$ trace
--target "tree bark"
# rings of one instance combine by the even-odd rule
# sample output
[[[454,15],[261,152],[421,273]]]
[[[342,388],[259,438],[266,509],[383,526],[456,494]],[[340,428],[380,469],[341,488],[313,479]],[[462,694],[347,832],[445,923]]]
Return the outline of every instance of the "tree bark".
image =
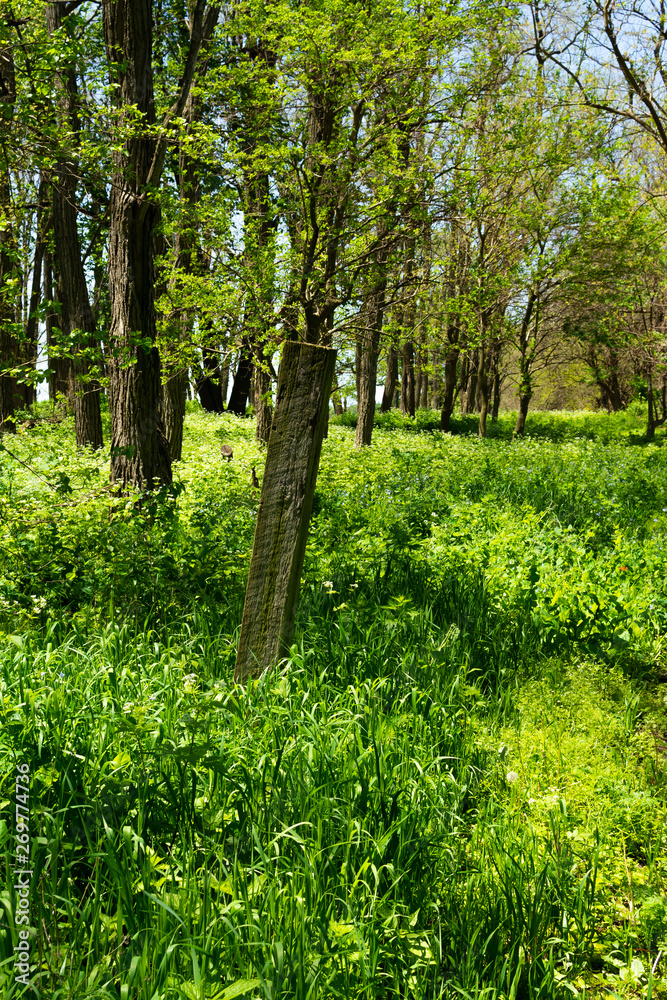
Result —
[[[480,402],[479,411],[478,437],[485,438],[487,434],[487,421],[489,406],[489,382],[487,366],[488,362],[487,352],[483,349],[480,349],[480,360],[477,378],[478,382],[478,389]]]
[[[401,395],[401,411],[406,414],[414,418],[415,412],[415,388],[414,365],[414,347],[412,339],[404,343],[402,350],[402,372]]]
[[[255,369],[255,402],[256,424],[256,438],[259,442],[267,444],[269,440],[273,413],[273,409],[269,401],[271,388],[271,376],[262,366]]]
[[[440,349],[436,347],[432,350],[431,355],[432,372],[431,375],[431,391],[433,409],[440,410],[443,404],[442,387],[442,380],[439,371],[441,361],[440,354]]]
[[[361,352],[358,368],[358,388],[357,421],[355,436],[355,447],[371,446],[376,404],[377,372],[381,338],[384,318],[387,277],[386,272],[387,248],[381,242],[377,258],[377,280],[368,297],[365,310],[366,324],[365,336],[360,344]],[[385,225],[380,225],[378,234],[381,241],[386,234]]]
[[[31,294],[26,325],[26,342],[29,360],[32,369],[35,370],[38,354],[38,311],[42,296],[42,275],[46,252],[46,235],[52,221],[49,211],[49,184],[42,175],[38,191],[37,210],[37,230],[33,262]],[[36,385],[26,385],[24,394],[26,405],[32,405],[36,402],[37,396]]]
[[[244,683],[275,663],[288,649],[292,637],[305,549],[336,356],[336,350],[289,341],[284,346],[257,520],[234,676],[237,681]]]
[[[501,397],[501,388],[500,361],[502,349],[501,341],[497,341],[493,346],[492,352],[491,369],[491,378],[493,397],[491,416],[492,422],[496,423],[498,420]]]
[[[222,390],[222,375],[219,365],[219,359],[217,352],[205,347],[202,352],[203,365],[196,386],[202,407],[208,412],[220,413],[224,411],[224,397],[226,397],[226,385],[224,396]],[[230,368],[227,364],[227,374]]]
[[[176,236],[176,265],[175,274],[193,275],[202,272],[203,255],[198,252],[198,227],[197,208],[201,193],[199,161],[188,151],[187,142],[179,147],[178,170],[179,198],[182,221]],[[167,366],[167,376],[162,391],[162,414],[165,434],[168,440],[172,462],[181,460],[186,397],[188,386],[188,374],[180,361],[174,366]],[[194,319],[193,308],[180,309],[175,317],[174,330],[176,339],[180,342],[187,338],[192,331]],[[195,125],[201,117],[201,102],[191,90],[187,99],[184,116],[188,124],[186,136],[191,137]],[[204,379],[207,383],[204,393],[208,390],[213,407],[204,407],[220,413],[224,408],[220,386],[215,384],[205,374]],[[204,25],[201,44],[203,53],[207,52],[216,21],[210,17]],[[200,76],[205,73],[208,63],[206,58],[200,70]],[[205,368],[207,351],[205,347],[203,351]]]
[[[64,155],[57,160],[53,178],[53,220],[57,278],[57,296],[61,306],[61,329],[68,343],[76,335],[76,350],[69,367],[69,396],[73,397],[77,446],[99,448],[103,446],[99,383],[88,376],[90,364],[85,354],[79,353],[95,346],[95,318],[91,307],[82,259],[77,220],[76,193],[78,169],[74,155]],[[76,73],[74,66],[64,66],[56,75],[55,85],[58,96],[60,122],[76,139],[78,127]],[[49,4],[46,9],[47,28],[51,37],[62,28],[62,12],[60,4]]]
[[[393,406],[398,380],[398,351],[393,344],[388,347],[387,356],[387,368],[382,399],[381,408],[382,413],[389,412]]]
[[[122,487],[132,484],[143,490],[171,483],[171,454],[160,420],[161,387],[159,354],[155,345],[156,325],[154,297],[153,235],[160,216],[159,205],[150,193],[160,182],[167,146],[167,124],[183,114],[193,80],[202,40],[207,33],[208,18],[217,22],[219,7],[206,8],[205,0],[196,0],[190,17],[190,44],[176,101],[163,120],[160,139],[156,137],[152,60],[153,5],[151,0],[102,0],[104,35],[109,68],[112,102],[118,112],[118,132],[114,144],[110,205],[109,259],[110,335],[115,351],[109,365],[112,432],[110,481]]]
[[[9,168],[3,156],[0,165],[0,357],[0,369],[14,369],[18,360],[18,346],[14,332],[15,318],[13,299],[12,280],[16,271],[16,266],[9,180]],[[15,431],[14,414],[23,401],[16,378],[13,374],[0,374],[0,432]]]
[[[182,450],[187,384],[187,373],[175,372],[162,387],[161,413],[164,433],[169,446],[172,461],[180,461],[182,456]]]
[[[520,355],[519,409],[514,434],[523,436],[530,402],[533,394],[532,379],[532,372],[535,353],[535,340],[537,333],[537,328],[531,343],[531,326],[534,312],[536,312],[534,323],[537,327],[539,313],[535,311],[538,304],[538,296],[535,289],[531,289],[522,322],[519,345]]]
[[[2,90],[0,98],[0,109],[2,113],[2,142],[0,146],[0,432],[15,430],[14,413],[23,400],[14,374],[2,374],[3,370],[12,370],[18,361],[18,346],[15,334],[15,317],[13,279],[17,272],[16,250],[10,182],[10,167],[6,150],[11,146],[11,136],[7,122],[12,118],[15,100],[15,74],[12,47],[1,47],[0,52],[0,83]]]
[[[465,395],[464,410],[465,414],[471,414],[475,412],[477,392],[479,357],[479,351],[474,351],[469,358],[468,371],[467,390]]]
[[[372,434],[376,404],[376,391],[379,350],[379,336],[371,335],[371,341],[362,348],[360,359],[359,378],[358,382],[357,421],[355,436],[355,448],[371,445]]]
[[[52,354],[52,347],[56,340],[53,329],[58,326],[58,317],[53,304],[54,300],[53,277],[53,258],[51,253],[47,250],[44,263],[44,298],[48,304],[45,315],[45,321],[49,377],[49,399],[54,402],[59,395],[67,399],[68,383],[66,360]]]
[[[114,153],[110,205],[109,266],[110,333],[115,355],[109,358],[111,423],[111,482],[123,486],[134,485],[144,490],[171,483],[171,455],[160,421],[161,384],[159,355],[155,346],[156,328],[154,296],[153,235],[159,219],[159,206],[145,189],[157,150],[156,139],[133,132]],[[148,0],[103,0],[104,29],[113,102],[120,112],[119,125],[129,127],[126,108],[142,120],[142,132],[155,124],[152,63],[152,3]]]
[[[419,341],[419,347],[417,353],[418,380],[415,394],[416,398],[416,406],[421,409],[428,409],[429,393],[428,364],[428,353],[426,343],[426,333],[423,329]]]
[[[452,346],[447,350],[445,361],[444,383],[442,397],[442,406],[440,420],[440,429],[445,432],[450,432],[450,420],[454,408],[457,379],[457,370],[459,351],[458,346]]]
[[[238,416],[245,416],[248,398],[250,394],[251,382],[253,371],[253,359],[252,350],[249,338],[243,336],[241,350],[237,369],[227,409]]]

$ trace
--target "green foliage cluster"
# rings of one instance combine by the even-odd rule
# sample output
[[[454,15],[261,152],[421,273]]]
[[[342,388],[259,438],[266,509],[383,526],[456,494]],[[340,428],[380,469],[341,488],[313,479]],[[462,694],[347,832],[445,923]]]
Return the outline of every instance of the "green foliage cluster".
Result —
[[[350,429],[332,425],[324,446],[296,634],[288,662],[244,691],[230,681],[257,502],[250,469],[263,467],[250,422],[204,414],[192,406],[175,490],[140,506],[119,502],[97,478],[104,456],[75,455],[66,424],[24,428],[0,455],[3,613],[0,659],[1,845],[8,886],[0,895],[0,982],[5,996],[20,996],[12,983],[13,778],[15,762],[31,765],[34,959],[40,965],[42,996],[151,1000],[483,997],[490,1000],[583,996],[667,997],[660,952],[667,943],[665,753],[667,712],[660,671],[664,669],[667,455],[661,445],[635,446],[628,416],[553,420],[554,436],[521,440],[378,429],[372,449],[355,450]],[[233,444],[232,462],[220,460],[220,442]],[[607,442],[589,439],[602,420]]]

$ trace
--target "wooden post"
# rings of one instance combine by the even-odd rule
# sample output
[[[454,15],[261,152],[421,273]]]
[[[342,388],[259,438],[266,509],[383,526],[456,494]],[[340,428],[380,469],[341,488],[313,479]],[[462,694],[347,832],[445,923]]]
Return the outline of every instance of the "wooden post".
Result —
[[[243,683],[273,664],[286,652],[291,642],[308,531],[323,439],[327,421],[329,399],[337,351],[310,344],[288,341],[284,345],[257,520],[235,669],[235,680]]]

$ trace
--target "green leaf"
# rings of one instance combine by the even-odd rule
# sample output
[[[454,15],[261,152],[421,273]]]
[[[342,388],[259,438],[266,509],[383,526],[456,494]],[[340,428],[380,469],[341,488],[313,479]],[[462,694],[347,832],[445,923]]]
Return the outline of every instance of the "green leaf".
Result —
[[[243,979],[237,981],[224,989],[220,995],[218,1000],[232,1000],[237,997],[244,995],[259,987],[262,982],[258,979]]]

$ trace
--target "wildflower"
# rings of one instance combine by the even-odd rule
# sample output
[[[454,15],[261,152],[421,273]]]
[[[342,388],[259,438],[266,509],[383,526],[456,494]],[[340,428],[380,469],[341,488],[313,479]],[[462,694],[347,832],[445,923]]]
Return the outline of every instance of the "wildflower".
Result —
[[[195,689],[197,684],[198,678],[196,674],[192,673],[184,676],[183,680],[184,682],[184,689],[186,693],[192,693]]]
[[[323,581],[323,585],[330,593],[333,589],[333,582],[329,580]]]
[[[514,771],[508,771],[506,775],[506,780],[508,784],[513,784],[517,782],[519,778],[518,773]]]

